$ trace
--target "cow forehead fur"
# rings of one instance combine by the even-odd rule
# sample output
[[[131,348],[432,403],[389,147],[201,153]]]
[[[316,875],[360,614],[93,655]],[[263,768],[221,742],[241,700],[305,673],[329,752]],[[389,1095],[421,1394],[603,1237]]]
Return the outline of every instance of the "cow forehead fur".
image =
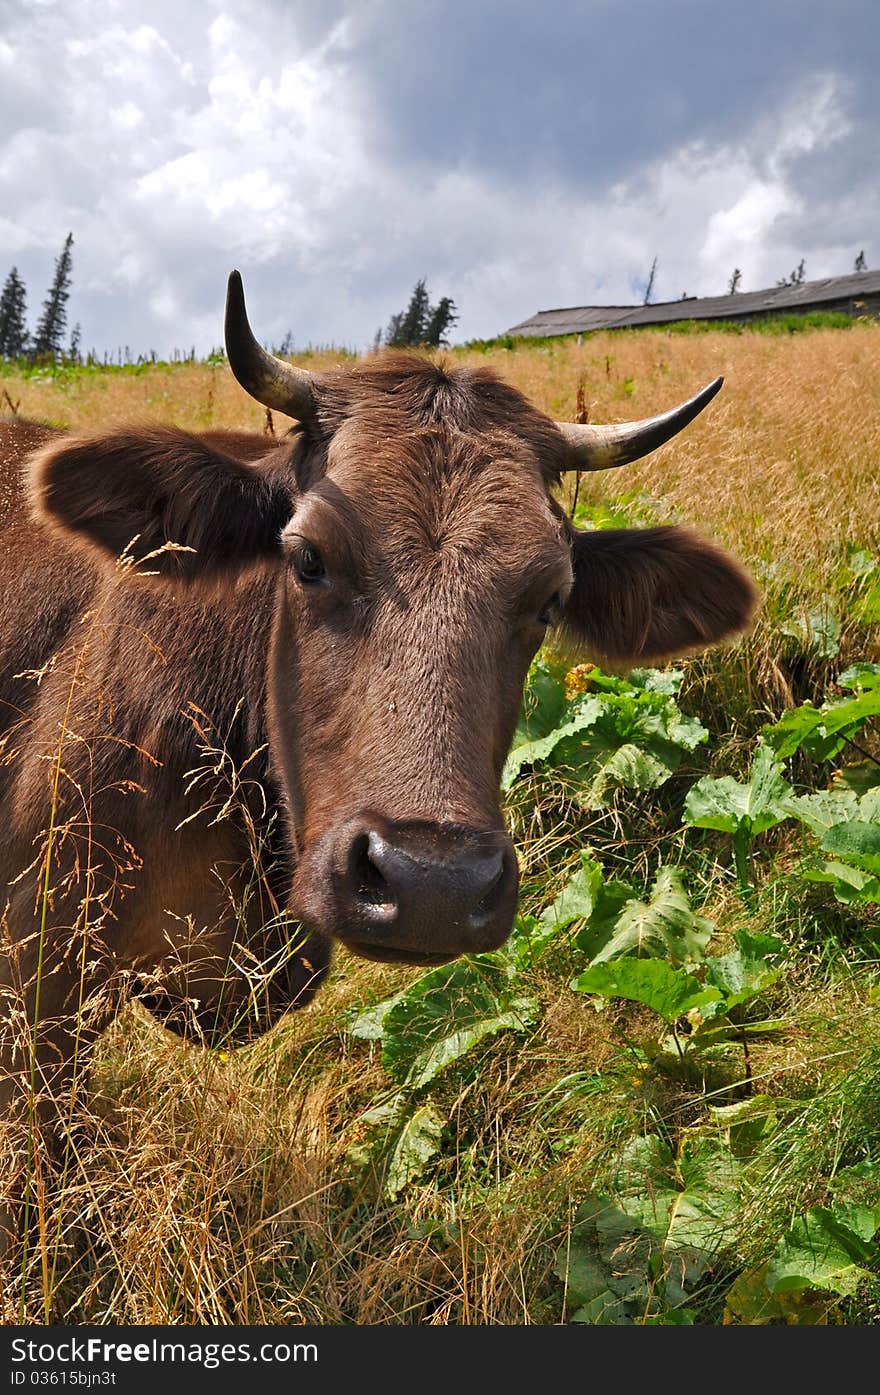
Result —
[[[434,428],[449,442],[471,440],[518,459],[529,455],[549,485],[566,466],[566,444],[552,421],[530,405],[522,395],[485,368],[459,367],[441,359],[433,362],[410,355],[391,353],[343,371],[325,374],[317,381],[314,417],[310,425],[316,442],[325,446],[336,436],[339,445],[354,443],[380,451],[392,441],[403,445],[407,435]],[[462,467],[461,455],[455,468]]]
[[[463,573],[487,582],[491,571],[509,586],[544,563],[548,550],[563,543],[560,514],[547,492],[564,466],[564,445],[554,425],[485,369],[461,369],[400,355],[390,355],[375,363],[318,381],[315,416],[295,455],[295,471],[301,492],[285,535],[335,547],[358,572],[415,584],[419,575],[436,575],[439,558],[459,560]]]

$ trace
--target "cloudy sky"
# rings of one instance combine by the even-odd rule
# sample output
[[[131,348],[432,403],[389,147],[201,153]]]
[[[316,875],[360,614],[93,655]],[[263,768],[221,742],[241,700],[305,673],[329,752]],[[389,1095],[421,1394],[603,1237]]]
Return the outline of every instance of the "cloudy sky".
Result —
[[[542,307],[641,301],[652,258],[658,258],[654,300],[723,292],[736,265],[745,291],[773,284],[805,258],[808,279],[849,272],[863,247],[870,267],[880,265],[880,4],[872,0],[460,0],[123,0],[0,0],[0,280],[16,264],[27,284],[33,325],[66,232],[74,233],[74,278],[68,320],[81,322],[83,348],[205,352],[220,341],[226,277],[232,266],[242,270],[254,329],[265,343],[366,345],[424,276],[433,299],[451,294],[461,312],[455,341],[498,333]]]

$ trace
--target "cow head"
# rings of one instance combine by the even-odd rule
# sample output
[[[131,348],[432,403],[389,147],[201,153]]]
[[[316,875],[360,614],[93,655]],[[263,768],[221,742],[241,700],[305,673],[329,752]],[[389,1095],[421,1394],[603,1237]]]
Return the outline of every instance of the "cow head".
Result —
[[[511,930],[517,895],[517,864],[499,807],[500,772],[514,731],[528,665],[551,627],[558,626],[587,654],[620,665],[651,662],[702,648],[743,630],[754,604],[753,586],[738,564],[714,546],[679,528],[582,532],[572,526],[550,492],[566,470],[607,468],[642,456],[686,425],[720,387],[720,379],[683,406],[646,422],[610,427],[557,425],[485,369],[447,367],[416,356],[384,355],[316,378],[264,353],[248,328],[240,279],[232,273],[227,308],[227,351],[235,376],[257,400],[296,419],[300,426],[260,460],[247,464],[204,440],[176,431],[126,433],[49,448],[34,463],[37,509],[112,557],[125,551],[178,582],[210,577],[217,585],[267,561],[278,572],[272,638],[266,666],[266,707],[273,765],[286,797],[297,861],[289,908],[310,928],[370,958],[435,962],[500,945]]]

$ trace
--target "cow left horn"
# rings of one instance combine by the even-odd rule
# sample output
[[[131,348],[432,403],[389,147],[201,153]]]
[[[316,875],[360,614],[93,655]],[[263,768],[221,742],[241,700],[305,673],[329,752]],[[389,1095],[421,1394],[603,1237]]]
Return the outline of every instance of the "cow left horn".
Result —
[[[607,425],[556,423],[570,446],[571,459],[568,468],[586,471],[596,471],[620,466],[640,458],[663,444],[680,431],[704,408],[720,389],[724,378],[718,377],[684,403],[664,413],[636,422]]]
[[[248,322],[241,275],[235,270],[229,275],[225,319],[225,340],[227,357],[233,373],[240,385],[259,403],[297,419],[305,418],[314,406],[310,374],[267,353],[255,339]]]

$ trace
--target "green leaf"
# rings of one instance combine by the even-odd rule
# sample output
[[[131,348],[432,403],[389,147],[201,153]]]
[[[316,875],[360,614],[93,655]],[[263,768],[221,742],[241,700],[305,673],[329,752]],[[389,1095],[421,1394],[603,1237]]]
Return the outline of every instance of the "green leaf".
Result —
[[[739,1159],[749,1159],[776,1133],[780,1109],[787,1103],[779,1098],[763,1095],[753,1095],[729,1105],[719,1106],[709,1106],[709,1113],[713,1122],[721,1128],[733,1156]]]
[[[404,996],[404,992],[400,992],[367,1008],[358,1010],[346,1020],[346,1030],[349,1035],[359,1040],[368,1041],[380,1040],[383,1034],[385,1020],[389,1012]]]
[[[631,1325],[631,1320],[627,1315],[626,1304],[615,1296],[608,1288],[595,1295],[594,1299],[578,1308],[572,1315],[570,1321],[574,1324],[603,1325]]]
[[[597,698],[586,698],[567,720],[547,734],[535,739],[525,740],[513,746],[504,765],[501,782],[501,790],[508,790],[523,768],[542,762],[555,752],[560,743],[595,724],[603,712],[602,702]]]
[[[704,988],[696,978],[681,969],[676,969],[661,959],[638,960],[625,958],[595,965],[576,978],[571,985],[576,991],[639,1002],[655,1011],[670,1024],[689,1011],[706,1007],[722,1000],[722,994],[712,987]]]
[[[832,608],[834,602],[832,597],[825,596],[821,604],[802,614],[792,617],[789,623],[780,627],[782,633],[799,640],[820,657],[833,658],[838,654],[841,629],[840,621]]]
[[[382,1064],[393,1080],[415,1090],[428,1084],[451,1064],[460,1060],[482,1040],[506,1030],[522,1031],[533,1025],[539,1015],[539,1006],[532,998],[511,995],[511,986],[503,963],[488,956],[477,956],[433,969],[412,983],[384,1019]]]
[[[788,947],[785,941],[778,935],[771,933],[759,931],[755,932],[743,929],[734,932],[734,940],[737,946],[743,954],[754,959],[781,960],[787,957]]]
[[[787,759],[800,749],[818,760],[830,760],[842,750],[848,738],[855,736],[869,720],[880,715],[880,687],[864,690],[858,697],[827,704],[819,708],[806,704],[784,715],[778,723],[762,728],[762,736],[780,759]]]
[[[583,949],[587,942],[603,943],[611,932],[622,907],[635,896],[631,885],[616,881],[604,882],[601,866],[587,850],[579,852],[579,866],[550,906],[543,911],[537,921],[527,917],[518,918],[510,944],[517,962],[521,964],[533,961],[560,932],[576,921],[587,922],[575,941]]]
[[[568,704],[564,686],[565,666],[558,662],[552,662],[543,656],[535,660],[531,666],[525,687],[520,718],[513,746],[548,734],[561,724]]]
[[[594,771],[584,790],[577,797],[577,801],[583,809],[591,810],[605,807],[612,793],[617,789],[651,790],[664,783],[678,766],[681,757],[679,751],[670,759],[662,759],[633,743],[620,746],[593,741],[579,744],[576,756],[577,763],[594,766]]]
[[[384,1179],[383,1192],[392,1201],[413,1181],[422,1175],[428,1164],[440,1151],[444,1121],[431,1104],[427,1103],[416,1109],[414,1113],[404,1121],[389,1155]]]
[[[655,1134],[644,1134],[628,1139],[619,1150],[610,1174],[610,1184],[616,1196],[625,1199],[628,1195],[661,1189],[668,1190],[674,1186],[675,1170],[675,1160],[668,1143]]]
[[[859,662],[847,668],[837,679],[838,686],[858,691],[866,691],[880,688],[880,664],[869,662]]]
[[[768,1265],[767,1288],[774,1294],[803,1289],[828,1291],[843,1296],[851,1295],[863,1279],[870,1276],[866,1266],[876,1262],[879,1254],[873,1240],[878,1228],[878,1218],[870,1207],[852,1206],[845,1208],[815,1208],[796,1220],[777,1248]]]
[[[643,1326],[651,1326],[695,1325],[698,1316],[695,1310],[684,1307],[677,1307],[655,1315],[649,1315],[645,1317]]]
[[[779,976],[780,970],[768,964],[762,953],[756,953],[752,938],[741,933],[736,936],[738,943],[736,950],[721,956],[713,956],[707,960],[706,982],[720,990],[724,999],[723,1009],[725,1013],[751,1000],[773,984]]]
[[[859,797],[880,786],[880,762],[867,760],[840,767],[832,773],[832,785],[835,790],[850,790]]]
[[[821,862],[819,867],[802,867],[801,872],[805,879],[813,882],[830,884],[833,888],[835,896],[842,904],[871,903],[880,903],[880,877],[876,877],[858,867],[852,866],[836,861]]]
[[[792,796],[787,802],[790,811],[798,820],[805,824],[815,833],[820,836],[833,826],[845,820],[857,817],[858,809],[858,798],[851,790],[842,789],[838,791],[819,791],[800,796]]]
[[[534,963],[563,928],[560,924],[543,924],[534,916],[519,913],[515,919],[513,930],[508,940],[499,953],[511,961],[516,971]]]
[[[568,1243],[556,1255],[556,1273],[568,1285],[567,1306],[575,1309],[571,1321],[595,1324],[670,1324],[687,1321],[686,1301],[716,1260],[721,1250],[735,1243],[740,1205],[740,1167],[718,1139],[693,1139],[676,1163],[665,1142],[651,1134],[631,1139],[616,1158],[611,1175],[614,1194],[590,1193],[581,1205]]]
[[[575,944],[592,960],[612,937],[621,914],[625,908],[636,897],[632,885],[613,879],[603,883],[597,894],[595,907],[588,920],[576,937]]]
[[[647,691],[657,692],[669,696],[675,696],[680,690],[684,675],[682,670],[666,669],[642,668],[631,670],[628,675],[628,681],[633,687]]]
[[[856,1202],[869,1205],[872,1210],[876,1224],[880,1228],[880,1160],[868,1159],[862,1162],[840,1170],[830,1180],[830,1188],[837,1202],[843,1203]]]
[[[761,744],[757,747],[748,784],[742,784],[729,776],[720,778],[704,777],[691,788],[686,798],[684,822],[689,826],[713,829],[734,833],[744,828],[752,837],[791,817],[787,804],[792,796],[791,788],[782,775],[782,767],[769,746]]]
[[[823,837],[820,845],[824,851],[835,853],[855,861],[856,865],[876,875],[880,873],[880,822],[865,822],[854,819],[847,822],[841,822],[829,828]]]
[[[776,1118],[778,1101],[776,1097],[765,1095],[752,1095],[728,1105],[708,1105],[708,1112],[711,1120],[726,1129],[739,1126],[745,1122],[762,1121],[769,1117]]]
[[[606,700],[606,710],[587,732],[562,743],[554,759],[555,764],[566,764],[580,772],[584,783],[577,800],[586,810],[605,807],[618,789],[648,790],[659,787],[678,769],[684,754],[707,739],[708,734],[699,722],[682,714],[674,702],[646,690],[637,696],[609,696]]]
[[[767,1286],[768,1263],[764,1263],[756,1269],[740,1275],[727,1294],[724,1319],[726,1325],[733,1322],[751,1326],[766,1325],[827,1325],[829,1313],[836,1305],[824,1295],[808,1290],[771,1293]]]
[[[619,788],[652,789],[663,783],[679,766],[683,753],[693,749],[709,735],[696,719],[682,714],[673,698],[682,678],[677,671],[637,670],[628,680],[592,669],[587,677],[590,693],[576,692],[568,699],[565,695],[565,672],[561,665],[542,659],[530,669],[521,717],[502,776],[502,787],[507,790],[524,768],[542,764],[572,771],[582,782],[580,801],[585,808],[602,808]]]
[[[788,759],[802,747],[808,746],[814,737],[824,738],[825,730],[823,722],[824,711],[810,703],[806,703],[787,713],[776,723],[764,725],[761,730],[762,738],[781,760]]]
[[[484,1039],[508,1030],[522,1032],[535,1024],[540,1014],[539,1005],[533,998],[522,996],[512,1000],[508,1008],[491,1016],[485,1016],[467,1026],[452,1030],[419,1053],[407,1068],[403,1079],[410,1089],[419,1089],[433,1081],[447,1067],[465,1056]],[[386,1039],[387,1050],[383,1054],[383,1063],[392,1075],[399,1079],[401,1056],[396,1039]]]
[[[612,934],[591,956],[593,964],[601,963],[627,955],[642,957],[664,957],[674,965],[699,963],[703,958],[703,952],[714,928],[712,922],[692,912],[677,868],[663,867],[658,872],[647,901],[629,900],[617,918]]]
[[[550,906],[540,915],[539,924],[546,929],[566,926],[576,920],[589,918],[594,911],[603,883],[603,874],[601,866],[587,851],[580,851],[580,866]]]

